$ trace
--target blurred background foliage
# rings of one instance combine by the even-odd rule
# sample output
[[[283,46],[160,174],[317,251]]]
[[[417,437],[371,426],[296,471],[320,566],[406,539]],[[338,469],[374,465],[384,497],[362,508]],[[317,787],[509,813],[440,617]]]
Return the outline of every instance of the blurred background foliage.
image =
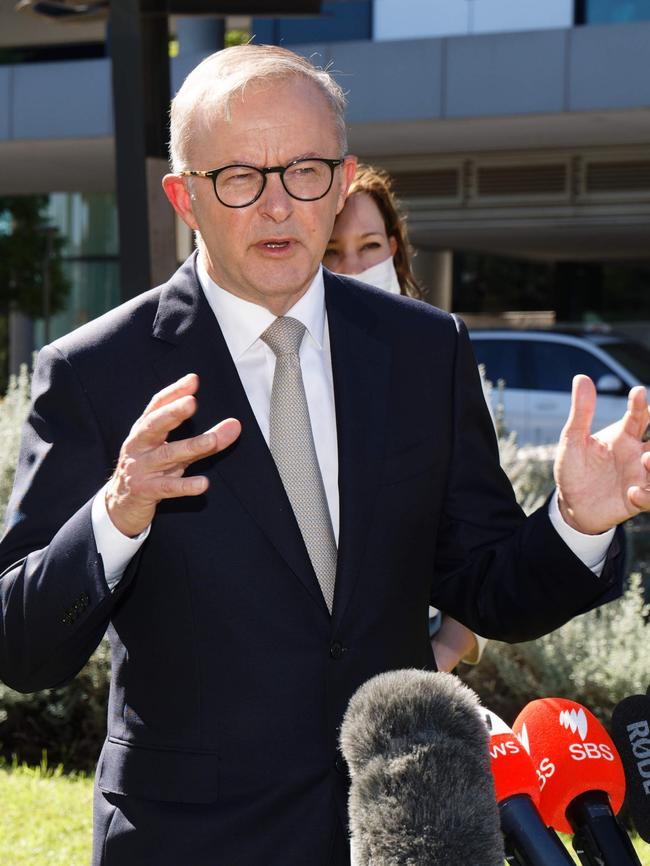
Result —
[[[567,697],[586,705],[605,725],[609,725],[613,707],[626,695],[644,692],[650,680],[650,627],[648,599],[650,532],[647,514],[629,522],[629,579],[622,599],[572,620],[562,628],[538,640],[514,645],[490,641],[479,666],[461,665],[457,674],[478,693],[484,704],[510,724],[526,702],[545,696]],[[63,764],[66,769],[93,771],[105,735],[110,659],[109,646],[105,638],[84,669],[71,683],[63,687],[25,695],[12,690],[0,683],[0,755],[38,765],[45,749],[50,765]],[[552,467],[554,450],[552,446],[517,448],[516,434],[507,430],[506,420],[498,410],[496,419],[502,464],[511,481],[520,504],[528,514],[544,502],[553,486]],[[0,402],[0,517],[4,517],[18,455],[20,427],[28,411],[30,377],[25,367],[18,377],[11,377],[5,398]]]

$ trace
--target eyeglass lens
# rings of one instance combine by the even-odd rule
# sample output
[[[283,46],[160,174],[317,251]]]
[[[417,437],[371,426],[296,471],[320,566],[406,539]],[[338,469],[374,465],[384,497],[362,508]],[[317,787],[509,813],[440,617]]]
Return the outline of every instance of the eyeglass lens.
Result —
[[[318,160],[302,160],[285,168],[281,174],[284,186],[287,192],[296,199],[305,200],[318,199],[327,193],[332,182],[333,168],[326,163]],[[215,190],[220,200],[225,204],[231,206],[243,206],[252,202],[259,194],[265,182],[265,174],[254,167],[237,165],[229,167],[219,173],[215,180]]]

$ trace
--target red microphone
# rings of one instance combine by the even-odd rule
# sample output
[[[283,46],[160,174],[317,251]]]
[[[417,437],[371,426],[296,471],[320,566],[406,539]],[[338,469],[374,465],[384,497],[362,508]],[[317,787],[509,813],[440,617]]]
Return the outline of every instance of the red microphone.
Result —
[[[531,702],[521,711],[512,728],[532,758],[540,784],[540,813],[547,824],[562,832],[574,833],[573,846],[582,863],[595,866],[642,866],[628,836],[615,817],[622,805],[625,794],[625,778],[621,760],[609,735],[592,713],[576,702],[560,698],[546,698]]]
[[[480,708],[490,735],[489,749],[507,861],[518,866],[568,866],[574,862],[553,830],[545,826],[537,808],[540,798],[540,792],[536,772],[530,757],[521,745],[513,731],[497,716],[489,710]]]

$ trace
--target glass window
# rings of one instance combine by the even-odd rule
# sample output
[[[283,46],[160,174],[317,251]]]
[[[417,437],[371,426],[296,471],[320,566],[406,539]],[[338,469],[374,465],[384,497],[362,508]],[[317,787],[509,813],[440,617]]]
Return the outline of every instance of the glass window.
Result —
[[[612,375],[613,371],[605,364],[589,352],[576,346],[566,345],[557,342],[531,341],[533,385],[536,390],[563,392],[571,392],[573,378],[577,373],[587,374],[595,383],[602,375]]]
[[[585,21],[590,24],[620,22],[643,20],[650,20],[650,0],[585,0]]]
[[[619,343],[608,343],[602,348],[608,353],[642,383],[646,384],[650,384],[650,350],[644,346],[640,344],[632,342],[621,342]]]
[[[69,293],[65,309],[51,316],[47,323],[41,318],[34,321],[34,343],[37,348],[100,315],[120,303],[117,211],[114,193],[84,193],[52,193],[49,198],[49,221],[57,227],[64,242],[61,254],[63,271],[69,284]]]
[[[519,389],[528,387],[524,354],[526,347],[525,341],[514,339],[489,339],[472,335],[472,342],[477,362],[485,366],[486,378],[496,386],[498,380],[503,380],[507,389]]]

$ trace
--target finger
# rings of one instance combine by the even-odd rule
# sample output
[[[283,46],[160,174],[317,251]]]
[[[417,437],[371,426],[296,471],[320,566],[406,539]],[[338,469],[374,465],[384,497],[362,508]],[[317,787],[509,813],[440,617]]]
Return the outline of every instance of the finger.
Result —
[[[219,452],[230,446],[237,438],[241,431],[241,423],[232,417],[221,422],[213,428],[198,436],[173,442],[165,442],[150,455],[148,471],[162,471],[171,469],[179,466],[185,468],[195,461]]]
[[[623,427],[624,431],[635,438],[642,439],[646,431],[650,418],[648,410],[647,392],[645,386],[636,386],[629,391],[627,411],[623,419]]]
[[[138,420],[132,429],[128,441],[129,446],[138,450],[145,450],[162,445],[170,432],[192,416],[196,412],[197,402],[194,396],[186,395],[143,416]]]
[[[164,406],[183,396],[196,394],[199,387],[199,378],[197,374],[193,373],[189,373],[179,379],[158,392],[152,397],[142,415],[146,415],[151,412]]]
[[[638,511],[650,511],[650,487],[631,486],[627,492],[629,501]]]
[[[563,436],[589,436],[596,405],[596,389],[591,379],[587,375],[579,374],[573,377],[570,413],[562,432]]]
[[[217,434],[218,442],[217,451],[224,450],[235,442],[241,433],[241,423],[236,418],[228,418],[220,422],[211,429]]]
[[[209,480],[204,476],[175,477],[171,475],[163,475],[149,478],[143,493],[154,501],[200,495],[209,488]]]

